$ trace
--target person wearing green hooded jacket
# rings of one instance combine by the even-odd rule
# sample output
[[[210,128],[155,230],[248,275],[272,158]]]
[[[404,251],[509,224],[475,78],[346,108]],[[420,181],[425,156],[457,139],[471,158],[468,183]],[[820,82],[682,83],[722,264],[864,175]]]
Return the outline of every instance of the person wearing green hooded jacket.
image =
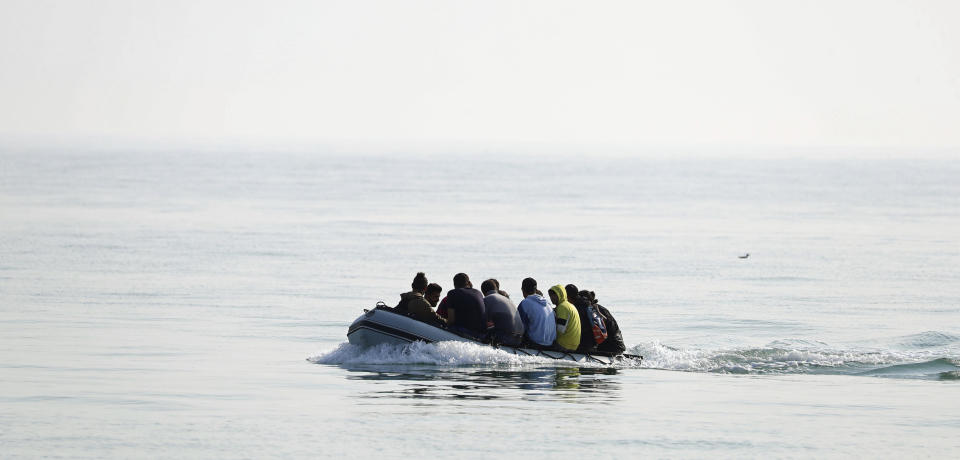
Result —
[[[556,285],[549,289],[549,296],[552,303],[556,305],[554,310],[557,324],[557,337],[556,342],[559,347],[571,352],[576,350],[580,345],[581,327],[579,316],[576,308],[567,300],[564,286],[560,285]]]

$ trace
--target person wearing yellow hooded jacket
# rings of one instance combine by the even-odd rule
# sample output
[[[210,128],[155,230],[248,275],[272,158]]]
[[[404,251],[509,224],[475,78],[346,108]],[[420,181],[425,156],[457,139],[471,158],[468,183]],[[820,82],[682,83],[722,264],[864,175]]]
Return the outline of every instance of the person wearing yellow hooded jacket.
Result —
[[[556,306],[554,310],[557,324],[557,337],[556,342],[558,346],[568,351],[574,351],[580,346],[581,326],[579,316],[576,308],[567,300],[564,286],[560,285],[556,285],[549,289],[549,296],[551,300]]]

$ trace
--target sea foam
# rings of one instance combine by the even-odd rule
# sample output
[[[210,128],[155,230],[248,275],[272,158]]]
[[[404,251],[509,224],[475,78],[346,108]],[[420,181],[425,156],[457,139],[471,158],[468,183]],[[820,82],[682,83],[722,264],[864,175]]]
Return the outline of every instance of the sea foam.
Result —
[[[368,365],[398,365],[421,364],[451,366],[485,366],[508,367],[536,366],[573,367],[615,367],[619,368],[640,367],[639,363],[630,359],[626,359],[613,365],[609,365],[593,362],[575,362],[542,357],[518,355],[484,345],[465,342],[448,341],[433,343],[416,342],[404,345],[381,344],[373,347],[365,348],[348,343],[341,343],[336,348],[307,359],[311,362],[318,364],[351,365],[359,364]]]
[[[821,342],[809,341],[782,341],[773,342],[763,347],[750,347],[723,349],[705,349],[674,347],[655,341],[642,343],[633,347],[630,352],[644,355],[643,367],[674,370],[740,374],[851,374],[890,377],[906,376],[924,378],[934,378],[941,373],[959,370],[957,358],[950,358],[950,354],[941,349],[932,350],[850,349],[832,347]]]
[[[644,356],[642,361],[625,360],[612,366],[595,363],[577,363],[540,357],[517,355],[487,346],[464,342],[414,343],[403,345],[383,344],[368,349],[344,342],[307,360],[317,364],[350,365],[414,365],[519,367],[530,366],[646,368],[698,372],[737,374],[843,374],[888,377],[936,378],[951,379],[956,371],[960,371],[959,359],[942,354],[943,350],[912,350],[836,348],[822,342],[805,340],[778,340],[761,347],[726,348],[722,349],[673,347],[657,341],[646,342],[630,347],[629,353]]]
[[[364,348],[348,343],[342,343],[334,349],[308,359],[318,364],[425,364],[459,366],[477,365],[520,366],[527,364],[560,363],[564,362],[541,357],[520,356],[487,346],[461,342],[450,341],[434,343],[415,342],[407,345],[398,345],[382,344],[374,347]],[[572,365],[577,363],[567,363]]]

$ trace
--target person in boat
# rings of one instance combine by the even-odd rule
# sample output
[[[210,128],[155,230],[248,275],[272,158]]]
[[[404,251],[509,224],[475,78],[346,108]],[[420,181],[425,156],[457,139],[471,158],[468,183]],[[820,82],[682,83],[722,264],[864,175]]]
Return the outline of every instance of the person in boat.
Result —
[[[599,303],[593,291],[580,291],[586,292],[586,296],[602,317],[608,334],[606,340],[597,346],[597,351],[615,354],[623,353],[626,349],[622,334],[617,322],[609,310]]]
[[[436,309],[437,315],[445,320],[449,319],[448,318],[447,311],[448,301],[447,296],[444,296],[442,300],[439,303]]]
[[[588,310],[592,305],[588,299],[580,295],[579,289],[573,284],[569,284],[565,286],[565,292],[570,303],[574,305],[577,311],[580,324],[580,342],[577,351],[581,353],[589,353],[595,349],[596,345],[591,319]]]
[[[428,284],[428,280],[423,272],[418,272],[411,284],[412,291],[405,293],[401,295],[401,300],[395,308],[396,312],[433,325],[441,324],[443,320],[437,316],[429,302],[424,297]]]
[[[443,302],[446,302],[447,323],[453,331],[478,339],[483,340],[487,334],[488,326],[483,293],[473,288],[468,276],[464,273],[459,273],[453,277],[454,289],[450,290]]]
[[[580,344],[581,326],[578,314],[576,308],[567,300],[564,286],[559,284],[550,288],[548,292],[552,303],[555,305],[554,311],[556,319],[557,336],[556,343],[561,350],[571,352],[576,351]]]
[[[495,279],[491,279],[488,281],[492,281],[495,285],[495,287],[498,293],[503,296],[509,299],[510,297],[508,293],[502,290],[501,290],[499,281]],[[480,290],[483,291],[483,289]]]
[[[493,328],[490,340],[495,343],[515,347],[521,344],[524,332],[524,325],[520,317],[516,306],[509,298],[500,293],[495,279],[489,279],[481,283],[481,291],[484,295],[484,301],[485,311],[489,321],[493,323]]]
[[[438,304],[440,301],[440,296],[442,293],[442,287],[435,283],[431,283],[427,285],[427,287],[424,296],[426,300],[430,303],[433,308],[437,308]]]
[[[518,307],[518,312],[525,329],[525,341],[537,347],[551,347],[555,341],[557,329],[554,312],[538,289],[536,280],[528,277],[522,281],[521,289],[524,297]]]

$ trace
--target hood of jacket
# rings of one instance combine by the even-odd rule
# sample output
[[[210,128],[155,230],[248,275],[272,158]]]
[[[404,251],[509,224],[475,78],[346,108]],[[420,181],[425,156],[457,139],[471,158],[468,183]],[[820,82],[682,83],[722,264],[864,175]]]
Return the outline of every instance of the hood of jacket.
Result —
[[[530,301],[543,306],[549,306],[549,301],[542,296],[538,294],[534,293],[524,298],[523,301],[530,300]]]
[[[561,285],[558,284],[550,288],[549,291],[555,293],[558,299],[558,305],[561,303],[566,302],[567,300],[565,288]]]
[[[401,301],[407,301],[418,297],[420,298],[424,298],[423,294],[419,293],[420,292],[410,291],[412,292],[408,292],[401,294]]]

